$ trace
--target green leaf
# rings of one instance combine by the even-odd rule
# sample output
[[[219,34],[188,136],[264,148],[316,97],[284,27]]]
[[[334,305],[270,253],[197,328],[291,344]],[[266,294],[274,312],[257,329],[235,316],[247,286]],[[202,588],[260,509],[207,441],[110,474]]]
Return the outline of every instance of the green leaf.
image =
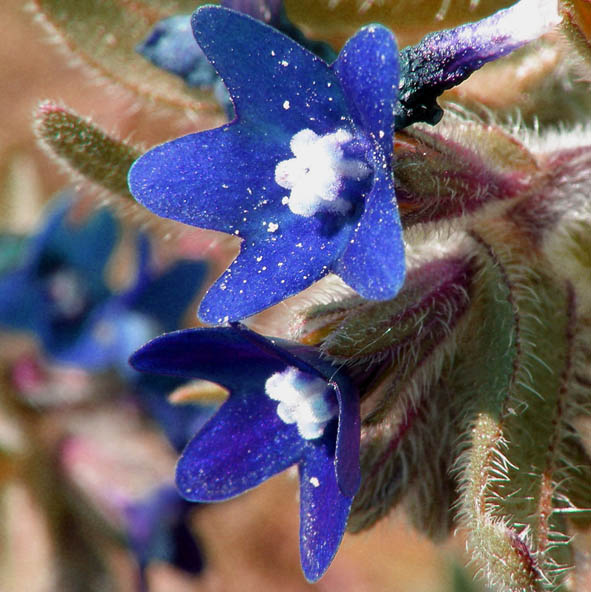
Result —
[[[209,106],[212,111],[217,111],[216,103],[209,94],[188,88],[182,80],[152,65],[135,51],[134,47],[147,36],[153,26],[161,19],[175,14],[190,13],[206,1],[202,0],[184,1],[162,0],[33,0],[33,7],[41,17],[41,21],[52,33],[58,43],[67,49],[93,70],[94,76],[98,75],[108,82],[120,85],[162,106],[193,110]]]
[[[36,134],[47,151],[70,171],[75,173],[113,193],[131,198],[127,185],[127,173],[132,164],[142,153],[139,148],[114,138],[88,120],[65,108],[48,101],[39,105],[35,113],[35,126]]]

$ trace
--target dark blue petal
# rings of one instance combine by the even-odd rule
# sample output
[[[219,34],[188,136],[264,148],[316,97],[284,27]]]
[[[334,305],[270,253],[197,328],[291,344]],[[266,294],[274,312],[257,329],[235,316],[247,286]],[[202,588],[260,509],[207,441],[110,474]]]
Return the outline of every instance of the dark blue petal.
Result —
[[[106,209],[102,209],[92,215],[80,225],[72,224],[66,219],[65,214],[61,217],[59,225],[54,226],[55,218],[51,217],[47,225],[46,230],[51,226],[51,232],[43,249],[38,258],[38,264],[43,266],[43,258],[47,255],[53,259],[60,258],[64,265],[82,271],[86,277],[91,294],[102,294],[104,290],[104,268],[111,254],[118,236],[118,227],[112,214]],[[58,215],[62,210],[61,205],[58,205]]]
[[[327,227],[330,221],[317,216],[306,218],[294,215],[283,205],[287,212],[280,212],[266,220],[255,240],[243,243],[241,253],[228,269],[210,289],[200,304],[199,316],[203,321],[215,324],[243,319],[283,300],[303,290],[328,273],[339,255],[347,244],[348,235],[351,231],[351,222],[346,220],[328,231]]]
[[[344,281],[364,298],[372,300],[384,300],[394,298],[401,288],[405,277],[405,258],[402,231],[395,195],[395,190],[389,165],[385,161],[376,163],[376,171],[372,190],[366,199],[365,208],[360,220],[351,237],[350,242],[341,258],[333,269]]]
[[[353,497],[342,495],[336,480],[334,466],[334,448],[324,442],[320,445],[310,444],[306,449],[306,456],[300,467],[300,549],[302,566],[306,578],[312,582],[317,581],[325,572],[334,558],[343,537]]]
[[[276,27],[283,11],[283,0],[221,0],[220,4],[224,7],[250,16],[264,22],[269,23]]]
[[[198,543],[191,529],[187,523],[183,521],[173,526],[170,533],[171,541],[171,549],[165,558],[170,564],[190,574],[199,574],[203,569],[205,562],[204,558]]]
[[[26,266],[32,268],[35,266],[42,253],[46,250],[52,238],[63,225],[66,217],[75,200],[74,195],[69,192],[63,192],[55,197],[48,207],[43,219],[43,227],[31,239],[28,246],[27,261]]]
[[[360,463],[360,410],[359,397],[352,385],[342,382],[343,388],[336,381],[329,384],[336,392],[339,405],[338,427],[335,456],[335,468],[338,485],[342,493],[346,496],[354,496],[359,488],[361,480]]]
[[[136,277],[134,282],[130,289],[122,295],[122,300],[130,305],[135,302],[149,285],[153,278],[153,273],[150,265],[152,254],[152,250],[150,240],[146,234],[140,232],[137,237],[136,242]]]
[[[205,278],[207,270],[207,265],[205,261],[193,261],[183,260],[176,263],[159,276],[155,277],[154,271],[151,267],[151,250],[149,238],[144,234],[140,232],[137,242],[137,250],[138,256],[136,278],[134,285],[125,293],[118,297],[122,305],[137,312],[145,314],[159,324],[161,332],[178,329],[188,306],[197,293]]]
[[[197,10],[192,17],[193,32],[199,44],[222,78],[233,100],[238,119],[261,125],[264,121],[269,137],[286,138],[287,143],[294,134],[307,127],[320,134],[331,132],[341,125],[347,114],[346,103],[337,78],[324,61],[276,30],[254,19],[221,7],[206,6]]]
[[[68,340],[64,339],[59,331],[54,331],[50,341],[44,343],[45,348],[54,359],[62,363],[71,364],[92,372],[104,370],[110,367],[117,370],[127,378],[132,378],[131,373],[135,374],[128,364],[128,358],[138,347],[161,332],[161,328],[152,317],[125,308],[117,297],[113,297],[96,307],[78,326],[78,335]]]
[[[155,65],[184,79],[189,86],[200,87],[211,87],[217,79],[217,74],[196,42],[191,29],[191,14],[168,17],[158,22],[144,41],[136,47],[136,51]]]
[[[216,410],[216,406],[196,403],[192,404],[171,404],[166,397],[187,381],[166,376],[140,375],[135,391],[137,395],[137,402],[142,409],[162,430],[173,447],[180,453],[194,436],[211,417]]]
[[[207,264],[203,261],[183,261],[177,263],[159,277],[150,283],[135,302],[133,307],[136,311],[141,312],[158,321],[162,331],[169,331],[178,329],[189,304],[196,295],[205,278],[207,270]]]
[[[157,215],[200,227],[241,235],[248,234],[248,229],[256,227],[267,211],[282,207],[280,202],[285,192],[274,181],[274,171],[278,162],[291,157],[288,139],[282,147],[278,138],[265,138],[257,128],[245,125],[231,124],[221,128],[183,137],[153,148],[134,163],[129,174],[129,185],[134,196],[139,202]]]
[[[389,156],[393,152],[394,132],[394,112],[397,101],[399,72],[398,51],[394,36],[388,29],[379,25],[372,25],[362,29],[346,43],[332,67],[338,76],[344,89],[349,108],[359,126],[378,143],[384,153]]]
[[[269,341],[260,336],[259,340],[268,344],[266,349],[250,338],[251,332],[230,327],[220,327],[211,329],[190,329],[171,333],[158,337],[133,354],[130,359],[131,365],[139,371],[165,374],[187,378],[199,378],[218,383],[234,392],[244,389],[252,391],[260,391],[271,374],[282,371],[290,364],[285,359],[279,356]]]
[[[32,331],[45,333],[48,329],[48,321],[45,314],[46,304],[43,294],[39,287],[29,274],[27,268],[4,273],[0,279],[0,325],[4,328],[20,331]]]
[[[176,480],[181,495],[192,501],[220,501],[236,496],[247,490],[255,487],[272,476],[282,471],[300,460],[307,442],[300,437],[296,426],[284,423],[277,414],[277,401],[271,400],[262,386],[254,389],[246,387],[233,392],[217,413],[188,445],[178,462]],[[235,361],[228,357],[225,363],[234,368]]]
[[[128,524],[128,534],[129,544],[136,557],[141,570],[145,569],[153,560],[165,561],[191,574],[199,573],[203,566],[203,558],[198,545],[187,523],[191,505],[181,498],[174,487],[165,485],[161,487],[145,498],[130,504],[124,509]]]

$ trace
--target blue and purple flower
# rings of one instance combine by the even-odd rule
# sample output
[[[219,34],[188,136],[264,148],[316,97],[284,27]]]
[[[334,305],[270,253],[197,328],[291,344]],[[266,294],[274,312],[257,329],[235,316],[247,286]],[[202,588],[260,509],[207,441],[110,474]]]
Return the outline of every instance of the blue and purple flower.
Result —
[[[315,349],[296,344],[267,339],[239,325],[229,327],[185,330],[160,336],[132,355],[131,364],[138,370],[217,382],[229,390],[229,397],[216,414],[188,444],[177,465],[177,485],[181,494],[190,501],[208,502],[226,500],[257,486],[275,474],[297,464],[300,477],[300,547],[303,570],[309,580],[314,581],[321,577],[332,561],[344,533],[352,501],[360,482],[359,453],[360,426],[358,393],[346,376],[321,358]]]

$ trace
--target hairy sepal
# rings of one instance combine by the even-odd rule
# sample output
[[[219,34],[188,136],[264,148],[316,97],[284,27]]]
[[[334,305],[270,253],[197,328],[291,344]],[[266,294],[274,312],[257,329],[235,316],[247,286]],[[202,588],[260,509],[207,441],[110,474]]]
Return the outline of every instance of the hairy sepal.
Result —
[[[558,487],[563,440],[567,431],[568,399],[575,321],[574,294],[569,285],[544,271],[544,266],[534,268],[536,254],[527,241],[511,232],[511,226],[489,220],[486,225],[482,224],[474,234],[482,249],[484,269],[479,292],[474,301],[471,342],[467,342],[458,388],[468,388],[473,392],[472,425],[469,448],[463,455],[461,521],[469,530],[468,542],[487,579],[498,590],[531,592],[553,587],[561,580],[568,557],[565,524],[554,511],[562,505]]]
[[[312,309],[302,321],[302,339],[319,340],[322,353],[334,363],[343,364],[358,383],[362,394],[362,415],[363,421],[361,451],[362,485],[355,499],[349,521],[349,530],[358,531],[368,528],[384,516],[405,496],[413,520],[419,528],[440,539],[452,525],[451,509],[455,496],[454,476],[450,476],[453,449],[459,425],[455,420],[455,400],[447,390],[445,377],[451,367],[457,338],[462,331],[463,319],[469,307],[473,280],[477,272],[477,265],[469,253],[470,243],[463,242],[457,252],[416,267],[409,274],[404,288],[396,298],[388,302],[376,303],[354,298]]]
[[[46,100],[39,105],[35,113],[35,132],[41,144],[51,156],[58,160],[77,180],[81,177],[101,187],[111,193],[131,199],[127,184],[127,174],[132,164],[142,153],[140,148],[118,139],[110,135],[88,119],[81,117],[73,111]]]
[[[498,126],[485,123],[467,115],[447,111],[441,122],[434,128],[418,124],[397,134],[395,146],[394,168],[397,197],[403,223],[406,227],[421,223],[431,223],[459,218],[471,214],[481,214],[490,211],[490,207],[522,197],[530,185],[532,179],[538,172],[538,163],[526,147]]]

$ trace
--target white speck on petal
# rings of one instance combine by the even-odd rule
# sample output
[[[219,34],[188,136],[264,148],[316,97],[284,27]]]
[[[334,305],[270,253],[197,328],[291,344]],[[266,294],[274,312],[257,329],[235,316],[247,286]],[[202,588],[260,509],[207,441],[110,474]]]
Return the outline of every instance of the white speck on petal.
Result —
[[[290,107],[290,102],[287,100],[285,100],[283,104],[283,108],[286,110],[288,110]]]
[[[382,130],[379,130],[379,136],[380,138],[384,138],[385,134],[386,133]]]
[[[311,477],[309,480],[310,484],[316,488],[319,487],[320,483],[317,477]]]
[[[276,55],[274,50],[270,50],[272,51],[270,53],[273,58],[275,55]]]
[[[279,227],[278,223],[270,222],[268,225],[267,231],[271,233],[274,233]]]
[[[287,67],[289,64],[290,63],[285,60],[283,60],[280,62],[283,67]]]

